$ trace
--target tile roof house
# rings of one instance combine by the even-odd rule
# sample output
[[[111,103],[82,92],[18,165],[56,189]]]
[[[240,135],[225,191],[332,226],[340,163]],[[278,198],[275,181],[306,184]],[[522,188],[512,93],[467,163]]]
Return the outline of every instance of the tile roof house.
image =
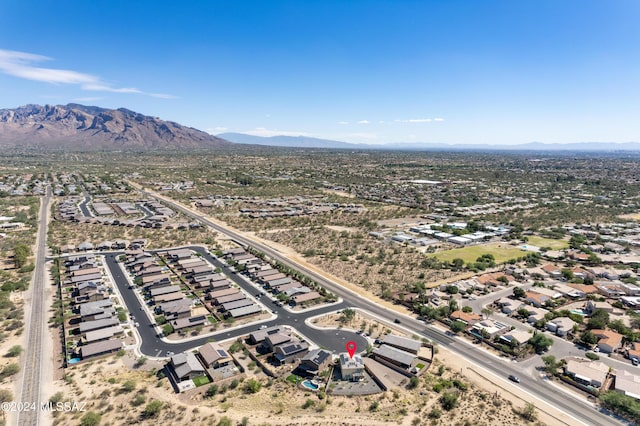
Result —
[[[465,323],[466,324],[471,325],[481,320],[482,316],[476,313],[472,312],[467,313],[460,310],[451,312],[450,319],[455,321],[457,320]]]
[[[549,277],[554,278],[558,278],[562,276],[562,273],[560,269],[556,265],[550,264],[546,264],[548,265],[545,265],[541,268],[544,272],[548,274]]]
[[[640,362],[640,343],[633,343],[630,349],[628,349],[627,354],[628,358],[632,360],[634,359],[639,362]]]
[[[599,338],[597,345],[600,351],[606,353],[612,353],[617,349],[621,347],[622,343],[623,335],[611,330],[594,329],[590,332]]]
[[[551,297],[547,295],[538,292],[532,291],[527,291],[525,294],[525,301],[529,303],[534,306],[539,307],[543,306],[548,300],[551,300]]]

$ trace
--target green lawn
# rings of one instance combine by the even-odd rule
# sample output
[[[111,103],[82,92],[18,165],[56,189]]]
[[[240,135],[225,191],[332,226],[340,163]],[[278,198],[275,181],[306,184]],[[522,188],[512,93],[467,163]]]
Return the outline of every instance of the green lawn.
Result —
[[[193,379],[193,381],[196,386],[197,387],[210,383],[210,382],[209,378],[205,375],[204,376],[200,376]]]
[[[290,382],[294,384],[298,384],[298,383],[302,382],[303,379],[299,376],[292,374],[286,378],[286,381]]]
[[[485,254],[491,254],[494,256],[496,263],[502,263],[514,258],[517,258],[525,255],[526,253],[518,247],[515,247],[505,243],[490,243],[490,244],[470,246],[448,250],[434,254],[433,256],[442,261],[451,261],[456,258],[460,258],[466,262],[475,262],[477,258]]]
[[[569,247],[569,242],[564,240],[552,239],[536,236],[528,236],[528,244],[539,247],[547,247],[553,250],[559,250],[564,249]]]

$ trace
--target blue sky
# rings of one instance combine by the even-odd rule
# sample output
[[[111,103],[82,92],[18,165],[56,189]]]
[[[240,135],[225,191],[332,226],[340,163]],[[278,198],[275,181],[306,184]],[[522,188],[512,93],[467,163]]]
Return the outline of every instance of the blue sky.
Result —
[[[623,142],[640,140],[640,2],[635,0],[512,0],[498,1],[458,0],[389,1],[367,0],[221,1],[3,0],[0,4],[0,108],[12,108],[29,103],[63,104],[74,102],[111,108],[123,107],[215,133],[234,131],[268,136],[276,134],[303,135],[362,143],[425,142],[514,144],[531,142],[564,143],[590,141]]]

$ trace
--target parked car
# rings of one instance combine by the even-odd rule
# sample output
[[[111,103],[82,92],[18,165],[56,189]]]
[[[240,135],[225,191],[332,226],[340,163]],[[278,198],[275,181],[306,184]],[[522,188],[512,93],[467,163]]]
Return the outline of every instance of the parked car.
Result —
[[[520,379],[517,376],[513,375],[509,375],[508,378],[514,382],[516,383],[520,383]]]

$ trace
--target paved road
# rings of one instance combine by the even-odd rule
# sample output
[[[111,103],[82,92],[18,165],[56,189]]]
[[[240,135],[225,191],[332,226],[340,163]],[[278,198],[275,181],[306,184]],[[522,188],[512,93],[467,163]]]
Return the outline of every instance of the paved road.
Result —
[[[511,374],[522,376],[523,370],[518,365],[497,361],[495,357],[470,345],[462,344],[447,336],[442,332],[408,316],[400,315],[370,301],[358,295],[309,269],[290,260],[277,251],[266,245],[217,224],[207,219],[205,215],[196,214],[179,203],[159,197],[155,194],[143,191],[147,195],[155,198],[186,215],[196,219],[216,230],[231,237],[240,243],[253,247],[271,257],[294,269],[302,272],[329,290],[343,298],[346,303],[366,310],[385,320],[390,321],[401,318],[402,326],[414,333],[425,336],[438,344],[444,345],[499,377],[505,377]],[[521,377],[519,386],[539,399],[559,408],[579,421],[588,425],[596,424],[601,425],[620,425],[620,422],[598,411],[584,401],[570,397],[564,394],[558,395],[556,389],[548,383],[539,381],[535,376]]]
[[[88,203],[90,202],[91,198],[90,194],[83,187],[82,192],[84,197],[84,201],[82,201],[79,205],[79,207],[84,217],[91,217],[93,216],[90,211],[88,207]]]
[[[116,254],[107,254],[106,262],[122,296],[126,307],[140,325],[138,329],[142,341],[140,350],[144,355],[157,357],[165,356],[168,351],[177,353],[195,348],[202,345],[211,339],[218,341],[243,336],[259,329],[261,325],[287,325],[293,327],[313,342],[324,348],[336,353],[345,351],[346,342],[354,340],[360,350],[365,350],[367,343],[365,338],[353,332],[344,330],[319,330],[308,326],[305,322],[307,318],[347,307],[346,303],[335,304],[317,309],[292,313],[275,305],[268,297],[263,297],[259,300],[269,310],[275,311],[278,318],[258,324],[252,324],[232,330],[222,330],[212,335],[184,342],[171,343],[158,338],[154,325],[140,306],[140,300],[133,290],[129,288],[129,281],[116,261]],[[248,283],[231,270],[228,266],[213,257],[201,247],[191,247],[200,253],[215,266],[221,268],[224,273],[250,295],[254,295],[262,291]]]
[[[17,425],[38,425],[40,416],[41,390],[43,339],[49,338],[46,331],[45,311],[48,307],[44,307],[45,294],[46,270],[45,266],[46,256],[46,240],[48,227],[47,216],[50,206],[51,190],[48,186],[46,194],[41,200],[40,213],[38,223],[37,246],[35,256],[35,265],[31,287],[31,303],[26,305],[31,312],[26,317],[29,321],[27,328],[27,346],[25,353],[22,382],[19,402],[34,404],[37,409],[17,413]]]

